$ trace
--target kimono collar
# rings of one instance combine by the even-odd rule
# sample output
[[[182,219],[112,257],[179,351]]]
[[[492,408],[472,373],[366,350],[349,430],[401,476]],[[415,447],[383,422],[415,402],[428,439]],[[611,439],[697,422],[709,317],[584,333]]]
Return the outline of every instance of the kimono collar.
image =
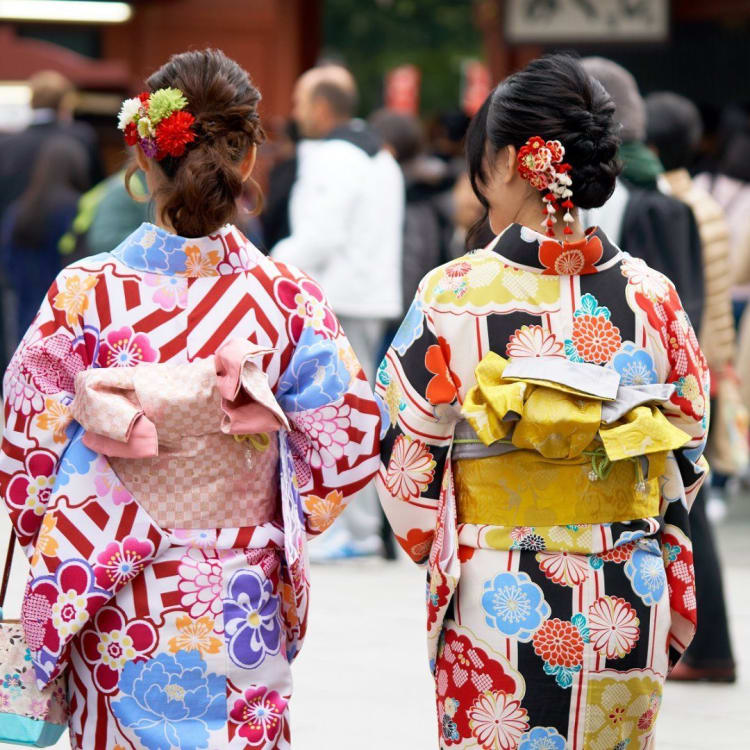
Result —
[[[150,273],[188,277],[204,277],[235,274],[254,268],[262,255],[236,227],[228,224],[214,234],[197,238],[186,238],[171,233],[153,224],[145,222],[126,239],[111,254],[133,269]]]
[[[619,248],[612,243],[600,228],[594,227],[587,230],[584,239],[572,242],[560,242],[514,222],[487,246],[486,251],[493,251],[510,265],[546,275],[566,276],[592,274],[605,270],[618,262],[622,254]]]

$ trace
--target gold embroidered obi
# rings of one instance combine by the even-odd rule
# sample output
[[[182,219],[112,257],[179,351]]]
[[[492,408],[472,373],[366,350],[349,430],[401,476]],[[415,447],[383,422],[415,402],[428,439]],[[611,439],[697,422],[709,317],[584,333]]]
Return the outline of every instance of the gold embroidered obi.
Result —
[[[690,436],[670,423],[657,405],[670,399],[674,385],[621,386],[618,372],[607,368],[555,358],[530,358],[509,361],[491,352],[476,367],[477,385],[468,393],[462,409],[466,421],[458,428],[453,450],[458,522],[507,526],[545,526],[618,522],[659,515],[661,477],[664,473],[667,454],[688,442]]]

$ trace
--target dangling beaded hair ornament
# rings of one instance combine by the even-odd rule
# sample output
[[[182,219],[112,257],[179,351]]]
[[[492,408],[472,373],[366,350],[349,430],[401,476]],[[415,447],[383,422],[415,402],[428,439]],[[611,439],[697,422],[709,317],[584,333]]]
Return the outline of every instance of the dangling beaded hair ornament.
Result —
[[[161,160],[167,156],[176,157],[183,157],[187,145],[197,139],[193,126],[196,118],[186,110],[188,103],[182,91],[168,87],[125,100],[122,105],[118,119],[118,128],[123,131],[127,145],[132,146],[139,144],[147,157]]]
[[[554,237],[554,225],[557,221],[556,214],[560,207],[566,210],[562,220],[565,222],[564,235],[574,234],[570,225],[575,221],[570,211],[575,207],[572,201],[571,178],[568,173],[572,166],[564,161],[565,150],[559,140],[546,141],[537,135],[528,140],[524,146],[519,149],[517,160],[519,174],[538,190],[547,192],[543,197],[545,204],[543,225],[546,229],[546,236]]]

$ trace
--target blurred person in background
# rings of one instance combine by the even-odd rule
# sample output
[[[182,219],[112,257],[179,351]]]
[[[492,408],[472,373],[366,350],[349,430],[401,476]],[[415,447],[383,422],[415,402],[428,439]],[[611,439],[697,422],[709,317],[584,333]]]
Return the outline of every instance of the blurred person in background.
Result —
[[[445,161],[424,152],[422,127],[415,116],[383,109],[371,114],[369,123],[401,167],[404,176],[406,205],[405,212],[401,283],[404,309],[411,303],[420,281],[429,271],[451,259],[450,246],[454,231],[454,212],[452,190],[455,178]]]
[[[732,475],[745,471],[747,464],[747,414],[740,403],[737,380],[733,367],[736,354],[736,341],[730,291],[732,276],[730,262],[729,233],[722,208],[706,191],[694,184],[687,169],[695,157],[702,133],[701,116],[696,106],[686,98],[670,92],[657,92],[646,97],[647,125],[647,142],[656,152],[666,171],[659,179],[663,190],[689,205],[697,221],[702,245],[705,298],[699,332],[699,341],[708,363],[711,375],[712,417],[706,452],[713,474]],[[695,638],[671,674],[671,679],[734,682],[735,669],[724,601],[720,559],[716,551],[713,533],[706,512],[709,487],[707,483],[701,489],[691,510],[691,530],[693,538],[698,622]],[[744,410],[744,419],[737,413]]]
[[[290,235],[289,205],[291,192],[295,182],[297,173],[297,165],[296,146],[299,139],[299,134],[296,122],[291,119],[277,124],[269,134],[273,149],[272,166],[268,175],[268,187],[261,216],[265,247],[271,248]]]
[[[658,178],[665,171],[657,156],[646,145],[646,115],[645,104],[634,78],[625,68],[606,58],[590,57],[581,61],[588,74],[600,81],[616,104],[616,119],[620,124],[621,145],[618,154],[623,166],[613,194],[603,207],[586,213],[584,222],[588,226],[600,226],[624,250],[646,261],[650,267],[665,274],[676,286],[686,312],[697,325],[702,318],[703,296],[702,252],[697,224],[690,208],[683,202],[662,193],[658,186]],[[589,140],[590,147],[595,148],[595,141]]]
[[[29,328],[42,298],[54,280],[62,265],[58,245],[76,215],[79,198],[88,185],[89,163],[85,149],[77,140],[63,136],[54,136],[42,145],[34,163],[30,181],[24,192],[6,208],[0,231],[0,255],[4,275],[13,290],[16,303],[13,322],[7,321],[6,334],[13,345],[17,344],[21,333]]]
[[[86,123],[73,120],[73,107],[75,99],[75,89],[69,80],[55,71],[43,71],[31,77],[29,84],[31,91],[31,121],[27,128],[17,133],[7,134],[0,137],[0,213],[4,212],[8,205],[22,194],[28,185],[39,152],[46,141],[55,136],[64,135],[79,141],[88,154],[87,179],[87,188],[102,179],[103,174],[95,131]]]
[[[271,250],[274,260],[295,265],[321,284],[368,378],[373,382],[383,339],[388,323],[400,315],[402,308],[401,270],[405,197],[404,180],[397,162],[368,125],[354,118],[358,99],[357,86],[348,69],[328,64],[311,69],[298,80],[293,95],[293,115],[302,138],[297,147],[297,171],[289,205],[290,234]],[[331,559],[381,553],[381,514],[374,486],[369,485],[360,492],[314,553],[314,559]]]

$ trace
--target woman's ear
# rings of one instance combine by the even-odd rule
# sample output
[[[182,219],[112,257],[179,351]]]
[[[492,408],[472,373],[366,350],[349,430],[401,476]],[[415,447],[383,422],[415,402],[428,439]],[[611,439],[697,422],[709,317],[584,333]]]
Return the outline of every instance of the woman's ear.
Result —
[[[241,177],[243,182],[248,180],[254,168],[257,155],[257,145],[253,144],[242,161],[240,167]]]
[[[508,145],[504,150],[504,162],[503,181],[506,185],[513,180],[517,173],[516,167],[517,159],[517,151],[516,147],[512,145]]]
[[[148,175],[150,171],[151,167],[151,160],[146,157],[141,148],[139,144],[134,147],[135,155],[135,159],[138,166],[140,170],[144,172],[144,174]]]

